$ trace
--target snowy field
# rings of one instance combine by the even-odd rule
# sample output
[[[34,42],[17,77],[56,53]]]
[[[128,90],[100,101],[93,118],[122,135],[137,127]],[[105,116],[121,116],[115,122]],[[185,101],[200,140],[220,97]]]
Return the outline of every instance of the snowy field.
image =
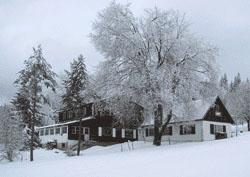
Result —
[[[123,143],[123,152],[121,152],[121,145],[117,145],[106,147],[94,147],[82,152],[82,156],[78,157],[67,157],[63,152],[55,150],[51,151],[41,150],[35,150],[35,161],[31,163],[27,161],[28,155],[24,154],[23,162],[3,163],[0,164],[0,177],[77,177],[139,177],[190,177],[250,177],[249,165],[250,155],[249,151],[250,147],[250,133],[246,133],[238,137],[229,139],[209,142],[195,143],[189,143],[173,145],[164,145],[160,147],[155,147],[148,143],[138,142],[134,143],[134,150],[128,150],[128,145]]]

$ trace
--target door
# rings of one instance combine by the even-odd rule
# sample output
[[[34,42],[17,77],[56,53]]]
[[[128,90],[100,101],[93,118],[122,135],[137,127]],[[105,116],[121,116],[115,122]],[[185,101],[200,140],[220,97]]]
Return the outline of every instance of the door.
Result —
[[[84,133],[83,131],[84,135],[84,140],[86,141],[90,140],[90,131],[89,127],[84,127]]]

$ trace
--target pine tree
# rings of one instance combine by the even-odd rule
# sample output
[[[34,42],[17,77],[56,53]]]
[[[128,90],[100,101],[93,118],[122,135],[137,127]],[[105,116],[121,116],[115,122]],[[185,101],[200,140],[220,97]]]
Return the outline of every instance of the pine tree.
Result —
[[[31,128],[30,137],[30,161],[33,161],[33,148],[35,136],[35,133],[34,126],[40,124],[41,118],[43,115],[40,111],[41,105],[48,102],[45,97],[43,92],[45,88],[49,88],[55,91],[56,82],[54,78],[56,77],[56,75],[52,70],[52,69],[51,65],[47,63],[46,59],[43,57],[41,45],[40,44],[37,48],[33,48],[33,54],[24,62],[25,68],[19,72],[19,75],[15,83],[18,84],[28,92],[26,97],[29,102],[30,112],[31,114],[30,119],[28,122]]]
[[[66,71],[67,77],[66,81],[65,79],[64,81],[64,85],[66,90],[66,92],[62,97],[65,111],[66,110],[70,109],[77,113],[78,116],[80,120],[79,121],[79,133],[78,144],[77,155],[80,155],[81,135],[81,126],[82,118],[81,107],[85,104],[86,100],[85,97],[85,93],[88,82],[88,78],[87,74],[86,65],[85,66],[83,55],[79,55],[78,59],[76,60],[74,59],[73,61],[70,65],[70,71]]]

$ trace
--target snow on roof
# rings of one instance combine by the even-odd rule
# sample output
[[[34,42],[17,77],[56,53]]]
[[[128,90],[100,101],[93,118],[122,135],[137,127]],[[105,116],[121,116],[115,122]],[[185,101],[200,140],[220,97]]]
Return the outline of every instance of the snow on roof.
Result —
[[[192,101],[189,105],[181,104],[175,105],[173,109],[173,118],[171,122],[171,123],[178,122],[187,121],[198,120],[203,119],[203,118],[210,107],[212,107],[215,102],[217,97],[214,97],[207,100],[201,99]],[[148,113],[146,113],[145,118],[145,120],[141,126],[153,125],[154,123],[153,115],[151,115]]]
[[[71,121],[63,123],[49,125],[40,127],[36,127],[36,129],[46,128],[60,126],[66,125],[80,121],[78,120],[74,120],[72,121]],[[91,120],[92,119],[96,119],[92,116],[89,117],[83,118],[82,117],[82,121]]]

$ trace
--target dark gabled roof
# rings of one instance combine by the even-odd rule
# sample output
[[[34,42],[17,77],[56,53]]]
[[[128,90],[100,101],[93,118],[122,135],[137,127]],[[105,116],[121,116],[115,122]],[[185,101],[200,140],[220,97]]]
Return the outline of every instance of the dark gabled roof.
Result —
[[[224,104],[218,95],[215,100],[213,105],[219,105],[222,112],[223,112],[224,116],[222,117],[215,117],[215,116],[210,114],[210,111],[213,111],[214,107],[215,106],[211,106],[207,111],[202,118],[203,120],[214,121],[219,120],[221,122],[226,122],[228,123],[235,124],[235,123],[232,117],[226,108]]]

